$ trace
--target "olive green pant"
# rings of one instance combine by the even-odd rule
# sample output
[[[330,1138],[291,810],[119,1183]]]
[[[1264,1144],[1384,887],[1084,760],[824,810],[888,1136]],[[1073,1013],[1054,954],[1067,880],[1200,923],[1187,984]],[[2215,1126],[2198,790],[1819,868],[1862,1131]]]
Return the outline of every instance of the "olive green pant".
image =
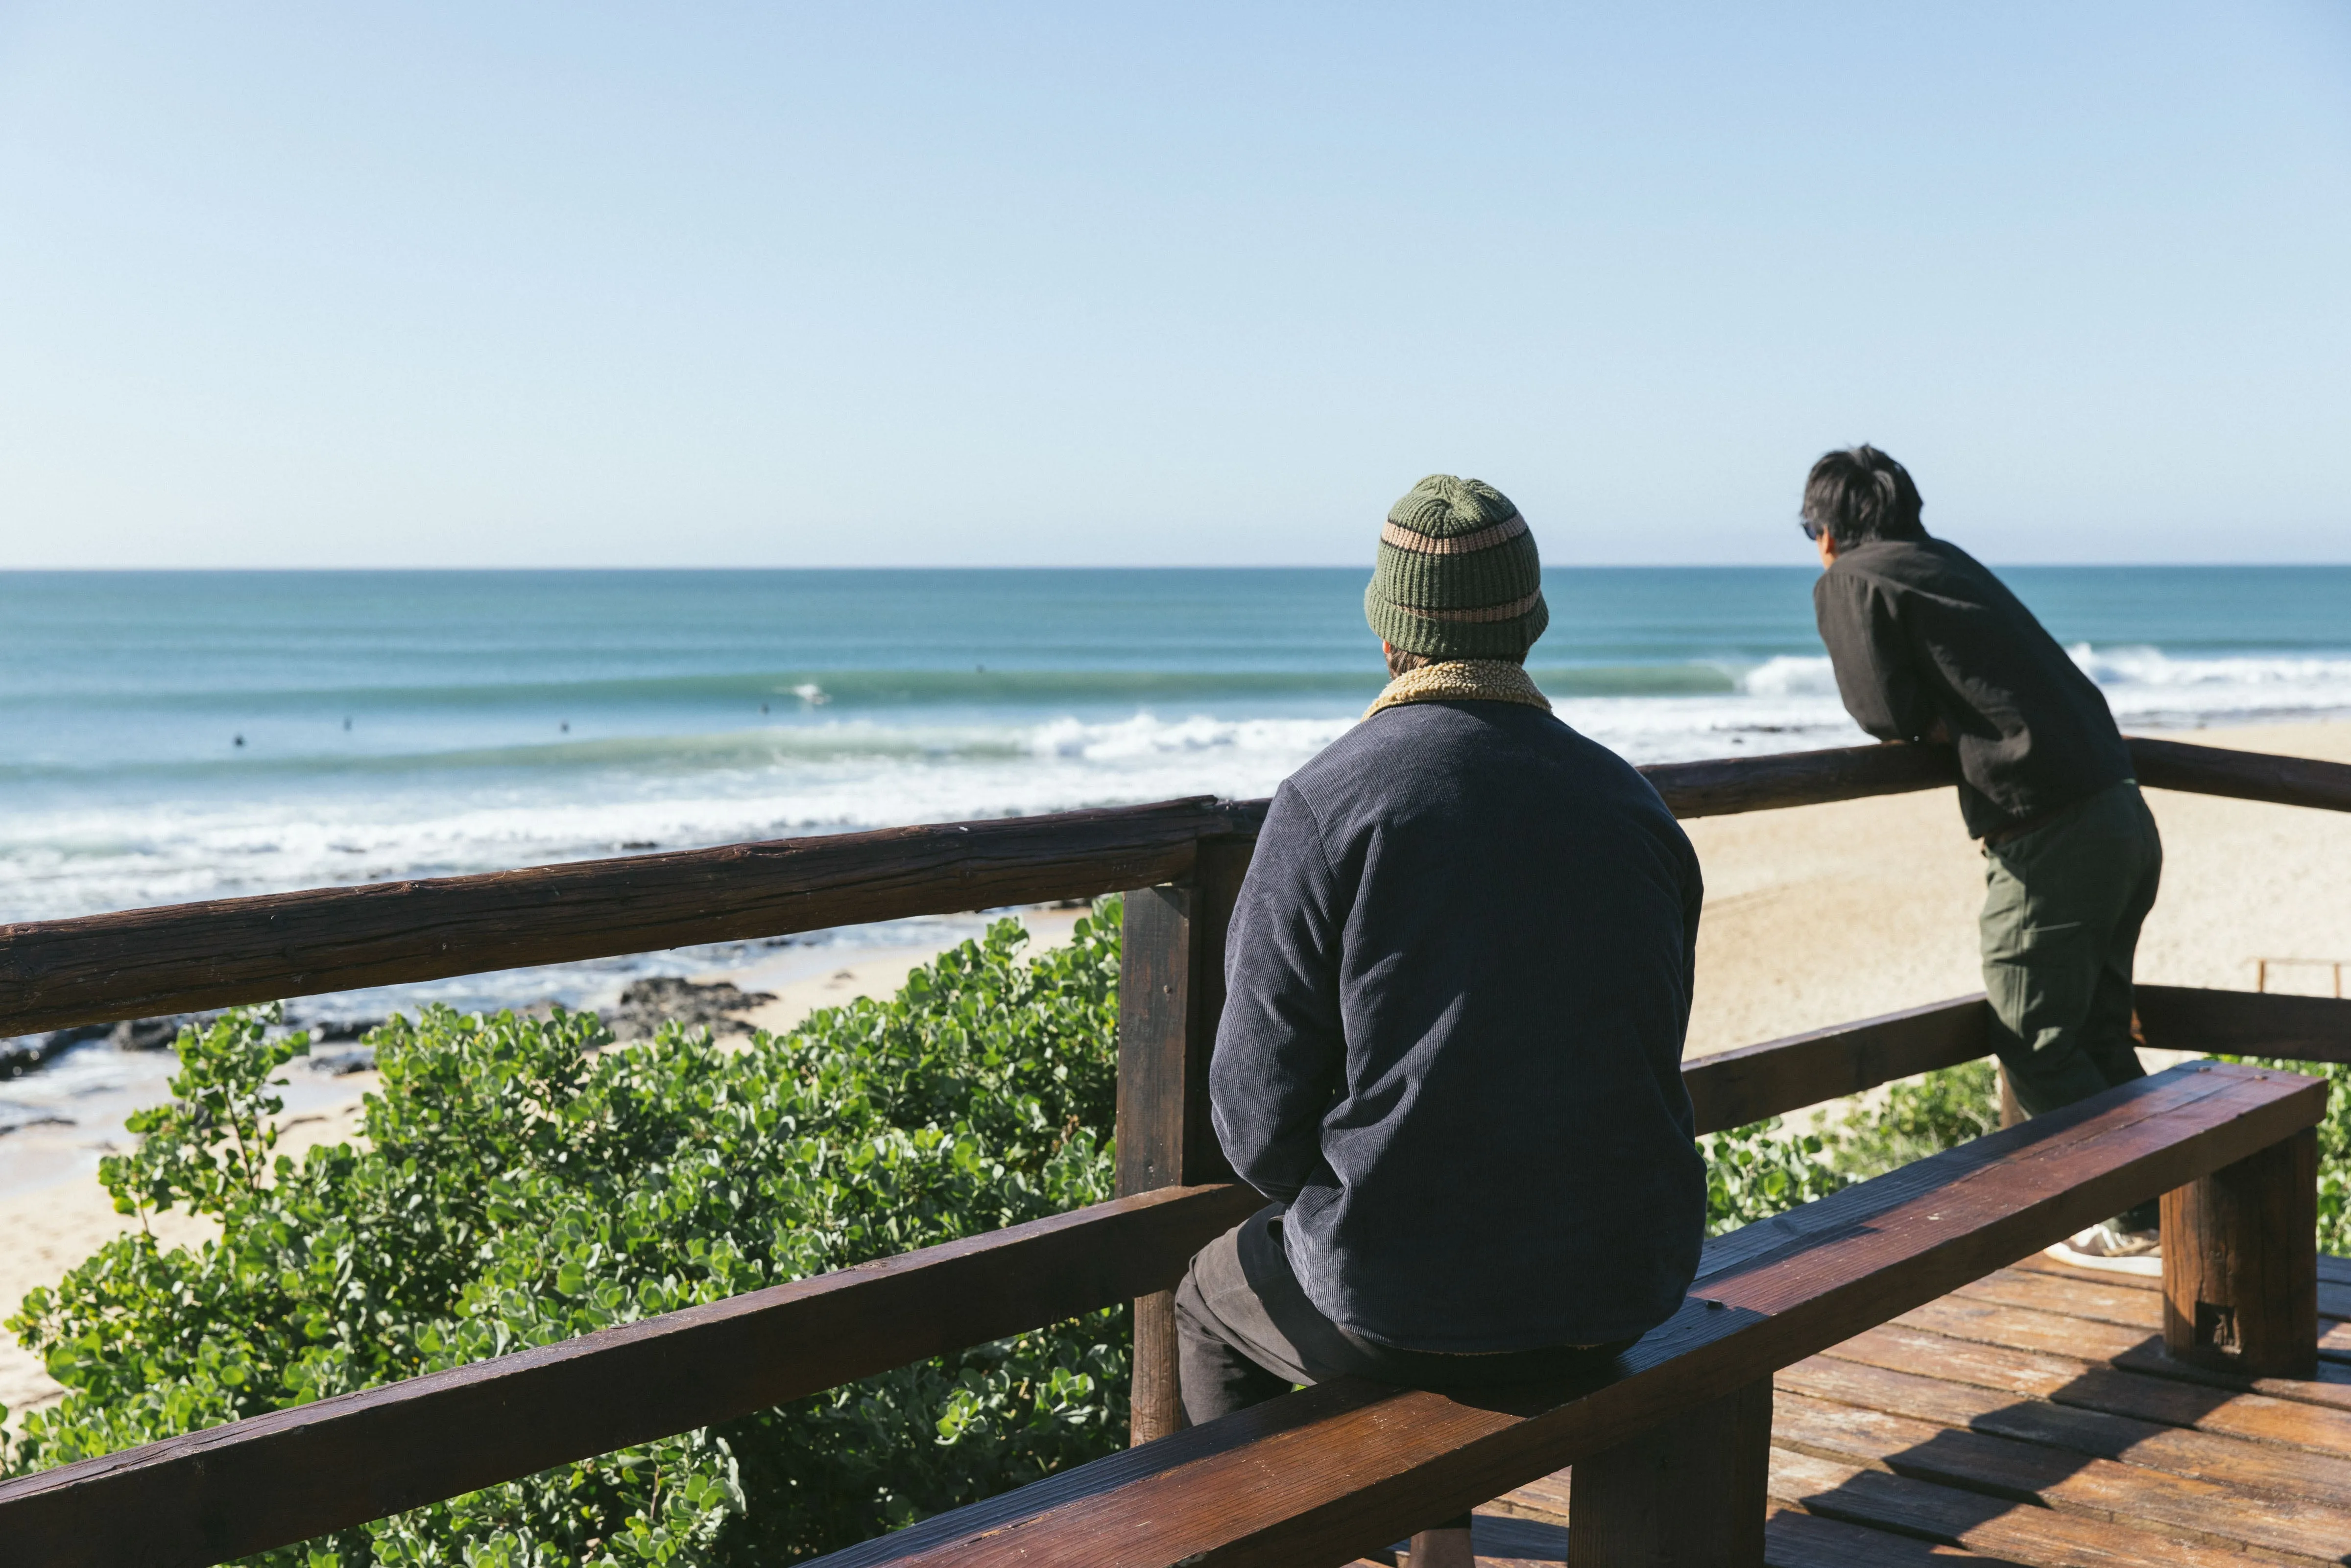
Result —
[[[2029,1115],[2044,1113],[2144,1075],[2133,1039],[2133,967],[2137,941],[2158,889],[2163,852],[2157,826],[2134,780],[2125,780],[2053,814],[2032,830],[1984,851],[1987,894],[1980,922],[1983,977],[1993,1016],[1992,1040],[2017,1100]],[[2129,1217],[2152,1227],[2152,1205]]]

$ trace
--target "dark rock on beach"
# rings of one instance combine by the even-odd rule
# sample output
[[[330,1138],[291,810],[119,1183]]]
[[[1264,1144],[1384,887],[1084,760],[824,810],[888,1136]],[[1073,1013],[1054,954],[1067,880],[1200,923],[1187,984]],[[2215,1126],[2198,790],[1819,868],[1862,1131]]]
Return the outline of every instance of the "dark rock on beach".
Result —
[[[0,1081],[6,1081],[31,1071],[75,1046],[109,1035],[113,1026],[101,1024],[77,1026],[47,1033],[0,1040]]]
[[[772,993],[745,991],[729,982],[699,984],[678,977],[662,977],[634,982],[624,990],[617,1006],[603,1010],[601,1017],[616,1040],[625,1041],[651,1038],[664,1023],[674,1020],[690,1027],[708,1027],[716,1037],[751,1034],[753,1026],[731,1015],[756,1008],[774,999]]]
[[[213,1015],[187,1015],[111,1023],[75,1026],[44,1034],[0,1040],[0,1082],[30,1072],[78,1045],[102,1040],[121,1050],[157,1051],[172,1046],[183,1025],[203,1021]]]
[[[0,1082],[33,1071],[81,1040],[78,1038],[59,1043],[60,1036],[80,1034],[75,1030],[62,1030],[53,1034],[19,1037],[0,1040]]]
[[[172,1016],[125,1020],[114,1025],[109,1033],[110,1041],[119,1050],[144,1051],[168,1049],[174,1044],[183,1027],[199,1021],[194,1016]]]

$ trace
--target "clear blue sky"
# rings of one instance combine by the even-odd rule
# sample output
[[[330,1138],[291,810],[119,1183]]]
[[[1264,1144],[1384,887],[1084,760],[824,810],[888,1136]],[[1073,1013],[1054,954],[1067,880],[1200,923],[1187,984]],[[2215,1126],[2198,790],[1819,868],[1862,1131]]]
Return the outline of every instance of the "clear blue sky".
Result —
[[[1869,437],[1910,463],[1937,528],[1999,561],[2351,560],[2351,6],[2325,3],[1588,6],[107,5],[0,3],[0,566],[1364,563],[1385,505],[1424,471],[1481,475],[1519,499],[1552,562],[1801,561],[1792,510],[1804,466],[1824,447]]]

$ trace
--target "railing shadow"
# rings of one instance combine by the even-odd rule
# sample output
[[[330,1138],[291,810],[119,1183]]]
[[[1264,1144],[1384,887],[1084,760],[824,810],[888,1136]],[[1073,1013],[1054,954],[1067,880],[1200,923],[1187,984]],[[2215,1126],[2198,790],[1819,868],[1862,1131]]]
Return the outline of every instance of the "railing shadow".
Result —
[[[2003,1542],[1979,1534],[1984,1526],[2024,1513],[2023,1523],[2046,1528],[2056,1515],[2083,1531],[2126,1530],[2161,1539],[2202,1538],[2235,1549],[2351,1564],[2351,1550],[2318,1547],[2289,1522],[2290,1509],[2276,1507],[2298,1495],[2283,1481],[2270,1489],[2139,1452],[2156,1436],[2195,1431],[2205,1418],[2244,1393],[2248,1382],[2167,1360],[2161,1335],[2151,1335],[2111,1362],[2098,1362],[2048,1393],[1983,1411],[1896,1452],[1875,1453],[1863,1439],[1848,1449],[1823,1441],[1774,1443],[1838,1465],[1863,1467],[1848,1479],[1813,1493],[1787,1498],[1810,1512],[1857,1525],[1999,1554]],[[2095,1507],[2057,1509],[2048,1496],[2099,1460],[2133,1465],[2150,1472],[2140,1511],[2108,1488]],[[2184,1498],[2165,1496],[2176,1479],[2229,1486],[2246,1505],[2224,1519],[2217,1510],[2191,1511]],[[2161,1418],[2150,1416],[2149,1384],[2160,1385]],[[1881,1414],[1911,1423],[1935,1418],[1896,1409]],[[2258,1457],[2263,1445],[2244,1440],[2248,1458]],[[2339,1511],[2339,1500],[2309,1499]]]

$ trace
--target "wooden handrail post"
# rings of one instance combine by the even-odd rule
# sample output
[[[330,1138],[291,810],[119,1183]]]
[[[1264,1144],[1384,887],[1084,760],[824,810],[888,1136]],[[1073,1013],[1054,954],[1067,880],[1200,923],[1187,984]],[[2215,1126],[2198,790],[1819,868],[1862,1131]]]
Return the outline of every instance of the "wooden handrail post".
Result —
[[[1677,1568],[1763,1568],[1773,1383],[1766,1377],[1573,1465],[1570,1479],[1569,1568],[1615,1568],[1630,1563]]]
[[[2309,1379],[2316,1377],[2316,1131],[2306,1128],[2267,1148],[2163,1196],[2161,1208],[2166,1350],[2175,1357],[2246,1375]]]
[[[1165,1186],[1234,1179],[1209,1121],[1207,1067],[1224,998],[1224,937],[1254,843],[1241,839],[1202,840],[1190,883],[1142,889],[1126,895],[1123,930],[1117,1105],[1117,1192],[1122,1197]],[[1172,1286],[1134,1300],[1131,1441],[1138,1445],[1185,1427],[1178,1389],[1176,1327]]]

